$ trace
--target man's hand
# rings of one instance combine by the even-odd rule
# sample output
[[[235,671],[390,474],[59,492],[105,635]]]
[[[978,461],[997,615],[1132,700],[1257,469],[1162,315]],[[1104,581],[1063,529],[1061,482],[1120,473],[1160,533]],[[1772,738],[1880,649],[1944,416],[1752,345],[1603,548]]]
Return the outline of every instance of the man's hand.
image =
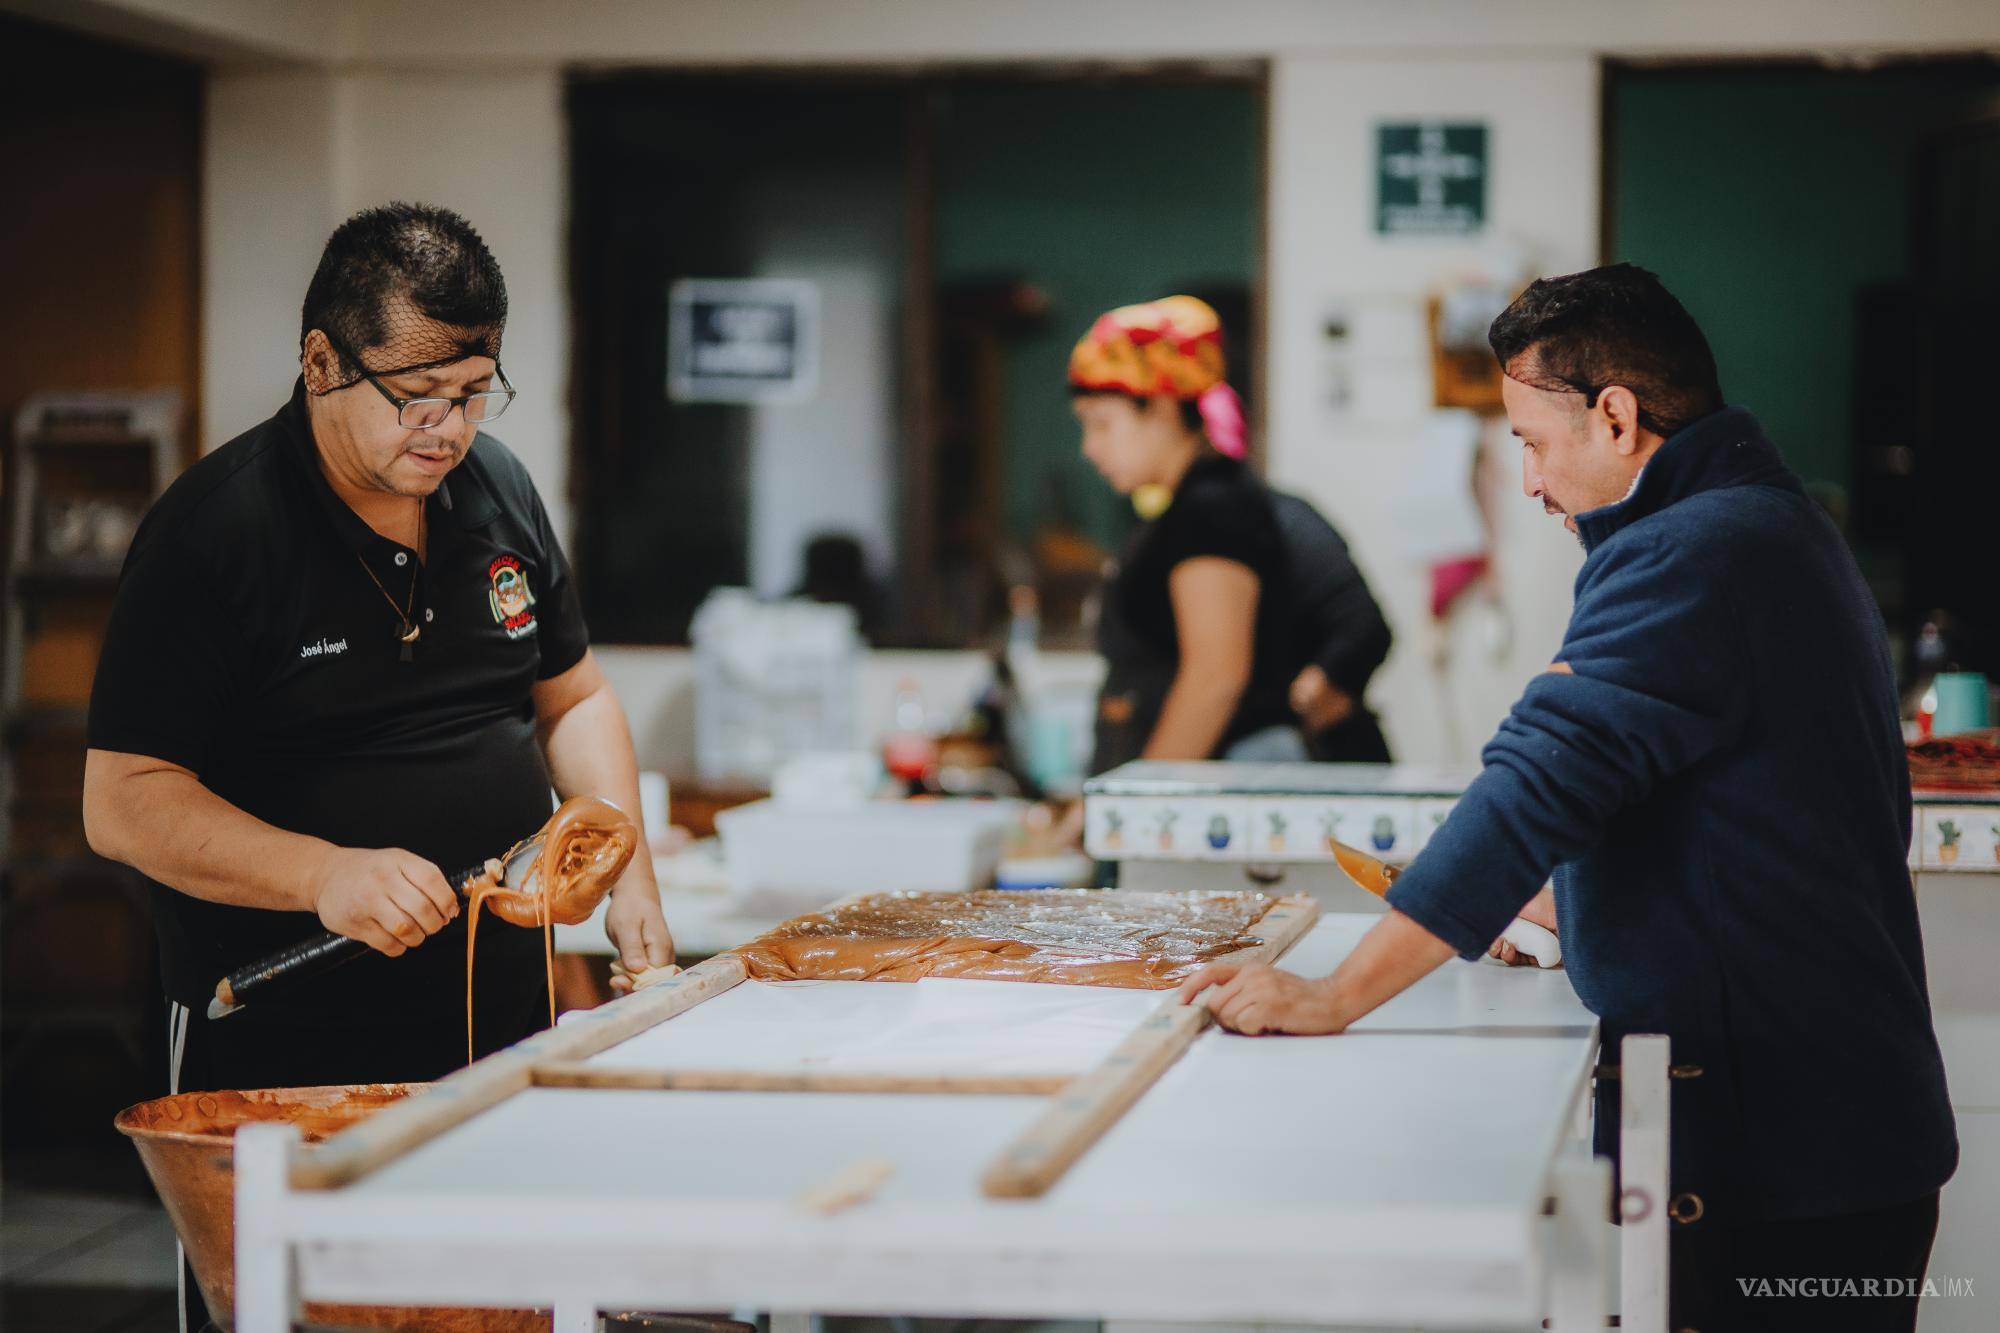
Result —
[[[1325,981],[1312,981],[1264,963],[1243,964],[1217,963],[1204,967],[1181,986],[1178,997],[1185,1004],[1200,998],[1224,1028],[1251,1036],[1264,1033],[1331,1034],[1344,1030],[1345,1022],[1340,1019]]]
[[[621,705],[592,652],[586,651],[575,666],[533,687],[537,726],[554,787],[559,796],[593,795],[608,799],[633,815],[639,811],[638,773],[629,725]],[[662,912],[652,866],[652,848],[642,839],[637,854],[610,893],[606,916],[606,933],[626,974],[673,965],[673,942]],[[613,974],[611,985],[615,994],[627,994],[634,988],[630,975]],[[656,837],[669,831],[651,830]]]
[[[621,883],[612,891],[606,917],[606,932],[627,974],[634,974],[673,964],[675,955],[672,937],[666,924],[656,888],[651,883]],[[633,989],[632,976],[613,974],[610,984],[615,994],[627,994]]]
[[[443,929],[460,911],[457,898],[438,866],[403,849],[335,848],[325,856],[311,882],[312,907],[328,930],[359,940],[389,957],[397,957]]]
[[[1313,982],[1265,964],[1214,963],[1195,974],[1179,989],[1182,1003],[1200,998],[1226,1027],[1248,1034],[1271,1032],[1322,1034],[1339,1033],[1453,957],[1451,946],[1393,907],[1370,928],[1330,977]]]
[[[1291,706],[1310,733],[1322,732],[1344,721],[1354,713],[1356,705],[1353,697],[1332,682],[1318,665],[1309,665],[1300,672],[1290,687],[1289,696]]]
[[[1552,885],[1545,885],[1541,891],[1517,913],[1518,917],[1559,935]],[[1495,940],[1489,947],[1488,955],[1512,966],[1537,966],[1539,960],[1521,952],[1510,942],[1503,938]]]

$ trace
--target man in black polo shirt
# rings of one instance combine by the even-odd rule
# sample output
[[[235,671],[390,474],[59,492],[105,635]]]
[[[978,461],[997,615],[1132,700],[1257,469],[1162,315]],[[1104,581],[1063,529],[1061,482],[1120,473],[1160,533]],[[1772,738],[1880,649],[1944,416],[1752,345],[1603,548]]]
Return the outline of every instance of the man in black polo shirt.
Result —
[[[569,568],[527,471],[499,442],[479,432],[515,395],[498,362],[507,296],[496,261],[467,221],[444,209],[398,204],[357,214],[330,237],[303,304],[300,382],[278,414],[189,467],[147,515],[128,555],[92,693],[84,812],[91,846],[156,880],[155,915],[173,1024],[176,1088],[201,1089],[436,1079],[465,1061],[466,928],[444,871],[475,866],[543,825],[556,795],[597,795],[637,813],[636,763],[625,715],[592,655]],[[539,934],[489,919],[478,933],[476,1041],[483,1052],[517,1040],[547,1021]],[[226,972],[326,928],[373,945],[366,958],[218,1021],[203,1016],[213,986]],[[612,892],[607,929],[627,968],[667,965],[673,952],[648,859],[639,855]]]

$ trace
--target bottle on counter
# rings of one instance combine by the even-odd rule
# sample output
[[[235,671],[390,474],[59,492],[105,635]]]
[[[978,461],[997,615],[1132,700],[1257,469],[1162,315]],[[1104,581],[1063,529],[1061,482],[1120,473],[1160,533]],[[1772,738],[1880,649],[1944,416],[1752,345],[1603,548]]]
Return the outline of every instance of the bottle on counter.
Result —
[[[928,715],[920,685],[914,678],[905,677],[898,682],[892,707],[891,729],[883,744],[883,764],[888,773],[906,786],[909,795],[924,793],[926,776],[937,763],[937,741],[930,729]]]
[[[1938,705],[1936,682],[1939,676],[1956,670],[1950,615],[1942,610],[1933,610],[1922,624],[1911,647],[1910,660],[1912,684],[1905,697],[1905,716],[1914,720],[1915,740],[1929,740],[1933,736]]]
[[[1039,596],[1035,588],[1028,584],[1017,584],[1009,589],[1008,598],[1010,617],[1005,653],[1008,668],[1017,689],[1024,693],[1031,692],[1037,671],[1040,635]]]

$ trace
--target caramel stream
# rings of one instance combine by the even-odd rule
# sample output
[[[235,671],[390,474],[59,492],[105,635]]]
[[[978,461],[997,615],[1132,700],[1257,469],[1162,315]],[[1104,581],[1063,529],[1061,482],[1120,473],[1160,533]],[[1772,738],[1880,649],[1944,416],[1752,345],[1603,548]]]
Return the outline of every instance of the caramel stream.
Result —
[[[468,884],[466,1021],[468,1064],[473,1061],[475,945],[481,908],[490,903],[494,915],[516,926],[542,929],[550,1024],[555,1022],[553,924],[573,925],[587,921],[632,858],[638,842],[638,829],[629,817],[611,803],[594,797],[576,797],[564,802],[543,828],[499,859],[486,861],[485,873]],[[539,838],[541,847],[521,884],[509,887],[503,881],[506,864]]]

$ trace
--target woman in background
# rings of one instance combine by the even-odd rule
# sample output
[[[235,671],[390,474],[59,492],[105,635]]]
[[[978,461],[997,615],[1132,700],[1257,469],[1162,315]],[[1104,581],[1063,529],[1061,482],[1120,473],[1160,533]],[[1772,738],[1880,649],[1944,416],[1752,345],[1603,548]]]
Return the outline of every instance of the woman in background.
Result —
[[[1092,772],[1101,772],[1133,759],[1287,761],[1308,757],[1287,693],[1301,661],[1288,629],[1294,613],[1288,562],[1269,492],[1245,463],[1244,423],[1239,401],[1226,381],[1219,321],[1207,303],[1177,296],[1111,311],[1099,318],[1071,353],[1068,376],[1086,458],[1117,491],[1131,497],[1144,523],[1134,535],[1105,595],[1098,640],[1108,673],[1100,696]]]

